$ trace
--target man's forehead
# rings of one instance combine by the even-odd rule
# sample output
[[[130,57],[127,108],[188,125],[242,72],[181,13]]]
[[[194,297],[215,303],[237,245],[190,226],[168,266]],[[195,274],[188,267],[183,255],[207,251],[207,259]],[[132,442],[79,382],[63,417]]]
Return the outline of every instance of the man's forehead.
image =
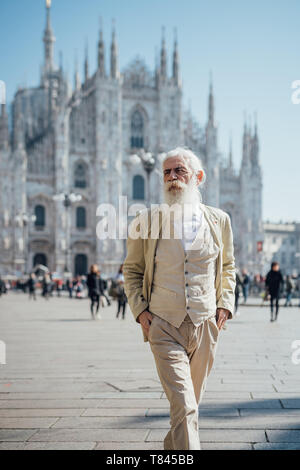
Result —
[[[179,165],[187,168],[187,166],[186,162],[184,158],[179,156],[173,156],[175,157],[170,157],[165,160],[163,164],[163,167],[164,169],[173,168]]]

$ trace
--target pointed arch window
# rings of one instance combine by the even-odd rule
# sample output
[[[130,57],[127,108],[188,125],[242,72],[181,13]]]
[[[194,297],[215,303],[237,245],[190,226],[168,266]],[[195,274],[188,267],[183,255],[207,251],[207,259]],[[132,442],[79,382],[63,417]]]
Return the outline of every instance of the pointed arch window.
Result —
[[[142,114],[139,110],[135,110],[131,118],[131,148],[143,148],[144,146],[144,120]]]
[[[86,228],[86,209],[83,207],[77,207],[76,210],[76,226],[77,228],[82,229]]]
[[[45,227],[45,207],[42,205],[36,205],[34,211],[36,219],[35,220],[35,226],[37,229],[41,229]]]
[[[133,179],[133,199],[145,200],[145,184],[143,176],[139,175],[135,175]]]
[[[80,162],[75,165],[74,176],[74,186],[77,188],[86,188],[88,185],[87,176],[87,167],[85,163],[81,162]]]

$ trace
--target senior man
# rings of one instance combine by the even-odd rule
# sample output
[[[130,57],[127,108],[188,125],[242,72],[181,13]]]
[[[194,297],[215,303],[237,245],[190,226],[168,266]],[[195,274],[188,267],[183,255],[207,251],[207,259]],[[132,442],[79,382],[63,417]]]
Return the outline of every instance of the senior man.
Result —
[[[159,378],[170,405],[170,429],[164,440],[164,450],[201,450],[198,429],[198,407],[204,392],[207,378],[212,367],[221,330],[234,311],[235,269],[232,231],[229,215],[222,210],[202,204],[199,186],[205,181],[205,175],[200,159],[191,151],[180,147],[168,152],[163,162],[164,194],[165,204],[150,210],[143,211],[135,218],[134,222],[140,236],[136,236],[129,232],[127,243],[127,255],[123,268],[126,295],[135,319],[141,325],[145,341],[149,342],[154,357]],[[157,236],[150,228],[154,224],[155,214],[159,214],[158,232]],[[167,214],[165,207],[176,208]],[[166,228],[169,223],[170,231]]]

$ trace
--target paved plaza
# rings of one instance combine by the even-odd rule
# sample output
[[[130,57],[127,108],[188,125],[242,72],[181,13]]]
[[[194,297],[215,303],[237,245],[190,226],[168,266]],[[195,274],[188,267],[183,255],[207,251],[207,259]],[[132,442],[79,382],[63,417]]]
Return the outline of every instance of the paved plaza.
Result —
[[[6,365],[0,365],[0,449],[146,449],[163,450],[162,441],[169,427],[169,413],[168,404],[158,379],[149,344],[143,342],[142,333],[128,308],[125,320],[115,318],[115,304],[102,310],[102,319],[91,321],[88,301],[54,297],[47,301],[40,297],[35,301],[29,301],[26,294],[10,293],[0,298],[0,339],[6,343]],[[228,328],[220,334],[217,357],[199,413],[199,430],[202,449],[300,449],[300,366],[292,363],[292,342],[300,338],[300,310],[297,306],[280,309],[278,322],[269,322],[269,309],[253,299],[249,299],[249,306],[240,307],[241,316],[227,322]]]

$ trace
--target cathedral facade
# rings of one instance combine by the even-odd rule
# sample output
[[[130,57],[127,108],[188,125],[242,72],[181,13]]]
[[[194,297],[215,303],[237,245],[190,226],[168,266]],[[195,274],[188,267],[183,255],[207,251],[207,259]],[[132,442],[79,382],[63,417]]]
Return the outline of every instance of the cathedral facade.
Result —
[[[124,238],[102,240],[95,234],[98,221],[97,206],[107,203],[119,208],[119,195],[128,196],[128,206],[134,203],[150,204],[163,202],[161,159],[165,152],[178,146],[190,147],[201,159],[208,178],[202,191],[203,203],[221,208],[230,214],[234,235],[236,261],[238,266],[259,273],[262,267],[261,247],[263,240],[262,211],[262,175],[259,159],[259,144],[256,125],[253,130],[244,124],[240,170],[234,169],[231,150],[225,159],[219,150],[212,83],[209,90],[207,124],[202,129],[190,114],[183,111],[177,39],[172,52],[172,74],[168,73],[166,44],[163,36],[159,58],[154,71],[150,71],[141,59],[137,58],[120,73],[116,35],[113,28],[109,58],[109,72],[106,66],[106,51],[102,31],[99,35],[97,69],[90,75],[87,52],[84,67],[84,77],[82,82],[76,69],[73,89],[69,84],[62,66],[56,67],[53,60],[55,39],[51,24],[51,1],[46,3],[46,25],[44,33],[44,62],[41,72],[40,83],[37,87],[17,89],[12,104],[12,122],[10,127],[6,106],[2,105],[0,121],[0,274],[28,272],[37,264],[47,265],[51,271],[63,272],[67,270],[75,274],[84,274],[91,263],[98,263],[106,275],[113,274],[124,259],[126,247]]]

